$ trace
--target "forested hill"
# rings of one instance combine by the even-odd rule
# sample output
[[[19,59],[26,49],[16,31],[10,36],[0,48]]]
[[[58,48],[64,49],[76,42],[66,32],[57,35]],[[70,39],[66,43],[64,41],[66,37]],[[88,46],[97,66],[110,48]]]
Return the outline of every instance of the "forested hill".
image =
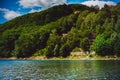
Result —
[[[60,18],[71,14],[76,10],[80,10],[80,11],[88,9],[88,10],[92,9],[90,10],[94,10],[94,8],[90,8],[86,6],[80,5],[75,4],[77,5],[64,5],[66,4],[63,5],[55,6],[46,10],[39,12],[27,14],[20,17],[18,17],[4,24],[0,27],[1,28],[0,31],[3,31],[9,28],[9,29],[15,27],[13,28],[20,26],[28,26],[26,25],[31,26],[31,25],[38,26],[44,25],[46,24],[56,20]]]
[[[24,15],[20,17],[18,17],[1,25],[0,26],[0,57],[18,57],[18,58],[22,57],[39,56],[54,57],[58,57],[60,56],[65,57],[69,56],[71,51],[79,51],[81,47],[83,52],[90,51],[94,51],[99,55],[120,55],[120,4],[119,4],[115,6],[109,6],[105,5],[105,7],[100,10],[99,9],[98,7],[89,7],[79,4],[64,5],[66,4],[63,5],[55,6],[46,10],[39,12]]]

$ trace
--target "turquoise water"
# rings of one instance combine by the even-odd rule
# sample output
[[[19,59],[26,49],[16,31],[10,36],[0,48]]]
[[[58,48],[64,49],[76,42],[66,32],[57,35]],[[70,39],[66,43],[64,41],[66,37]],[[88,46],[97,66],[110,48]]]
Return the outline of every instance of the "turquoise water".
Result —
[[[42,60],[34,60],[36,61],[28,60],[1,60],[0,63],[0,80],[47,80],[45,79],[50,80],[120,80],[120,61],[98,61],[80,60],[68,60],[62,61]]]

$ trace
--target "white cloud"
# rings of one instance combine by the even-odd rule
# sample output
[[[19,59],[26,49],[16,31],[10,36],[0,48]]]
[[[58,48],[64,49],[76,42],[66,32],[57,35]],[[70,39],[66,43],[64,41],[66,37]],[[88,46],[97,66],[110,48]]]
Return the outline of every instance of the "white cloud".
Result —
[[[41,7],[43,9],[49,8],[50,7],[54,5],[56,5],[63,4],[67,2],[67,0],[20,0],[19,2],[20,6],[22,6],[24,8],[28,8]]]
[[[112,6],[116,5],[116,3],[111,1],[106,1],[94,0],[89,0],[91,1],[86,1],[81,3],[81,4],[89,6],[94,6],[98,5],[100,9],[104,7],[105,4],[110,5],[108,6],[114,5]]]
[[[0,8],[0,11],[6,12],[9,11],[8,9],[4,8]]]
[[[29,13],[39,12],[41,10],[38,10],[32,9]]]
[[[4,18],[8,20],[10,20],[16,17],[21,16],[21,14],[17,12],[7,9],[3,8],[0,8],[0,12],[1,10],[4,14]]]

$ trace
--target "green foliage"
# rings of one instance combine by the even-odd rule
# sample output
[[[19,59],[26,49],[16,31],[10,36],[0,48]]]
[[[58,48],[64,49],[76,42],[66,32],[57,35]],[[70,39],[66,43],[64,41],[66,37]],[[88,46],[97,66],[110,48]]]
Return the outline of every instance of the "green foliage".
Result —
[[[20,57],[30,56],[33,54],[31,54],[34,50],[33,49],[34,43],[34,39],[33,35],[26,34],[21,36],[20,36],[18,40],[16,41],[15,46],[15,51],[14,49],[15,55],[14,53],[15,56]]]
[[[75,25],[76,21],[76,20],[78,16],[77,14],[72,14],[66,17],[61,18],[58,22],[60,23],[56,24],[60,26],[59,27],[57,30],[59,31],[56,31],[60,33],[58,34],[65,33],[66,33],[72,29],[70,28],[77,26]]]
[[[88,38],[83,38],[80,43],[80,47],[85,51],[88,51],[90,46],[90,42]]]
[[[32,25],[30,26],[35,25],[35,26],[38,25],[44,25],[51,22],[56,20],[60,18],[68,15],[72,13],[72,11],[71,7],[68,6],[64,4],[64,5],[55,6],[46,10],[39,12],[32,13],[24,15],[20,17],[18,17],[14,19],[13,19],[10,21],[0,26],[0,32],[2,32],[7,29],[13,28],[14,26],[14,28],[19,26]]]
[[[39,56],[46,56],[47,50],[46,48],[42,49],[41,49],[34,53],[33,56],[36,56],[34,57]]]
[[[73,28],[72,28],[70,32],[68,34],[66,43],[69,44],[70,44],[70,48],[72,49],[76,47],[77,46],[79,46],[80,40],[80,35],[77,29]]]
[[[18,30],[6,30],[6,32],[4,32],[2,36],[0,38],[0,52],[1,52],[0,56],[4,57],[8,57],[12,56],[11,53],[15,46],[15,42],[18,38],[20,34]]]
[[[61,55],[59,55],[60,41],[60,35],[59,37],[56,33],[52,33],[52,35],[51,33],[47,43],[47,55],[45,56],[49,57],[56,56],[57,57]]]
[[[74,52],[80,52],[80,48],[76,47],[71,51]]]
[[[87,15],[88,15],[89,12],[90,11],[86,10],[80,13],[76,22],[76,26],[78,29],[81,28],[81,25]]]
[[[60,49],[60,55],[64,57],[66,57],[70,55],[70,50],[71,52],[70,48],[70,44],[66,44],[62,45],[62,47]]]
[[[120,56],[120,40],[116,42],[115,41],[114,47],[114,51],[112,52],[116,55]]]
[[[88,29],[92,31],[93,29],[94,31],[95,26],[94,28],[95,22],[92,21],[94,21],[94,17],[92,17],[96,15],[94,14],[96,13],[92,12],[90,13],[85,17],[84,24],[82,28],[84,29]]]
[[[115,25],[115,30],[118,34],[120,30],[120,18]]]
[[[5,23],[0,25],[0,57],[10,57],[14,56],[19,58],[22,57],[40,56],[53,57],[58,57],[60,56],[65,57],[69,56],[71,51],[79,51],[78,48],[79,48],[84,51],[89,51],[90,49],[100,55],[112,55],[110,54],[120,55],[120,9],[120,5],[118,4],[115,6],[110,7],[106,5],[104,6],[106,7],[100,10],[98,8],[94,7],[88,7],[84,5],[78,4],[73,4],[67,5],[63,5],[55,6],[46,10],[39,12],[24,15],[20,17],[18,17]]]
[[[109,38],[105,38],[105,35],[103,34],[99,35],[98,35],[95,40],[92,46],[91,45],[91,50],[95,51],[97,54],[102,55],[109,55],[113,54],[113,40]]]

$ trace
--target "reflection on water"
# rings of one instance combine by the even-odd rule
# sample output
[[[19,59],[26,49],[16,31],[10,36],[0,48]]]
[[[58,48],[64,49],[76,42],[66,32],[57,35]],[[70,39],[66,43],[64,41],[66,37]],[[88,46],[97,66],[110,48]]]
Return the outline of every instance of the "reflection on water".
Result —
[[[41,80],[39,79],[46,80],[46,79],[53,80],[57,80],[55,79],[64,80],[64,79],[71,80],[90,80],[120,80],[120,61],[87,61],[75,61],[71,60],[59,61],[45,60],[41,61],[23,60],[22,61],[18,60],[1,60],[0,63],[0,80],[31,80],[29,79],[36,80]]]

